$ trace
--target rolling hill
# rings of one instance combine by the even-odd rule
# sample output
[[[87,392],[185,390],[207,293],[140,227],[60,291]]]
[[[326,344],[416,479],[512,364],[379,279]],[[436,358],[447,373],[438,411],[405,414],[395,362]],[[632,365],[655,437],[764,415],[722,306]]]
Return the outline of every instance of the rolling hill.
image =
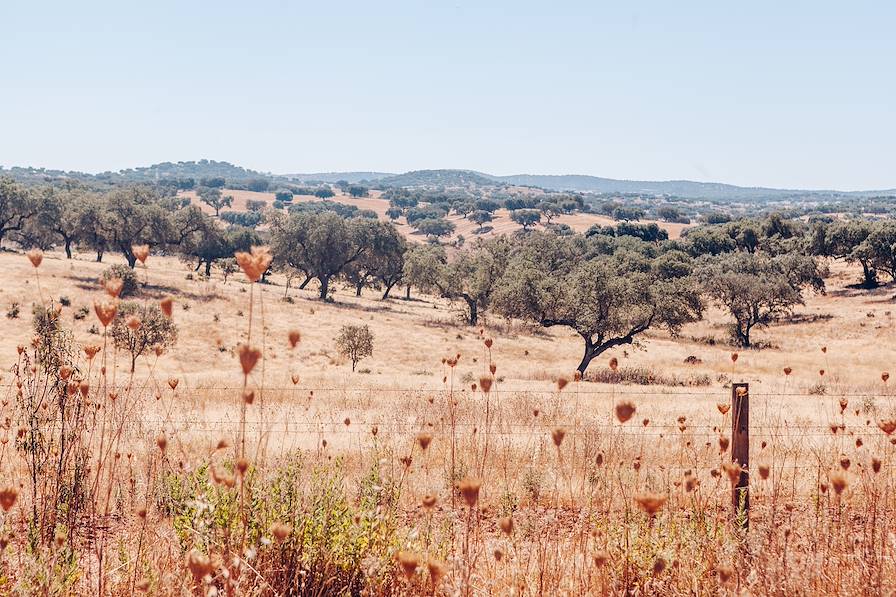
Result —
[[[546,190],[603,193],[631,193],[643,195],[664,195],[684,198],[729,201],[797,200],[810,201],[896,195],[896,189],[855,191],[788,189],[757,187],[744,187],[722,183],[681,180],[656,181],[624,180],[584,175],[553,175],[521,174],[498,176],[466,169],[437,169],[419,170],[398,174],[370,171],[354,171],[279,175],[247,169],[225,162],[204,159],[199,161],[167,162],[113,172],[89,173],[32,167],[0,168],[0,175],[7,175],[26,183],[37,183],[65,179],[74,179],[102,184],[129,183],[144,183],[191,178],[222,177],[229,181],[242,182],[259,179],[282,185],[295,181],[333,183],[343,180],[353,184],[363,182],[380,187],[480,187],[524,186],[541,188]]]

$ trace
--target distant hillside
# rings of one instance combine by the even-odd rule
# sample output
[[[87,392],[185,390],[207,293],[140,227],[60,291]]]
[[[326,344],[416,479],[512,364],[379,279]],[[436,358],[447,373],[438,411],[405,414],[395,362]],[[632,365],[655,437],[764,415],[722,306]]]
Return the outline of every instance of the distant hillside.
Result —
[[[382,178],[376,181],[378,185],[398,187],[431,186],[462,187],[471,186],[500,186],[504,184],[495,177],[468,170],[418,170]]]
[[[271,175],[243,168],[227,162],[220,162],[212,160],[199,160],[201,161],[171,162],[165,162],[146,167],[141,167],[120,171],[116,173],[108,173],[98,174],[97,177],[119,177],[131,180],[141,180],[150,181],[162,179],[223,177],[227,180],[246,180],[271,177]]]
[[[637,181],[612,179],[583,175],[525,175],[493,176],[493,179],[510,184],[532,186],[561,191],[597,192],[606,193],[634,193],[654,195],[672,195],[680,197],[731,200],[752,200],[815,197],[820,199],[848,195],[869,195],[888,194],[894,191],[864,191],[852,193],[826,190],[804,190],[755,187],[742,187],[720,183],[708,183],[683,180],[671,181]]]
[[[245,181],[257,179],[272,180],[275,176],[239,167],[228,162],[220,162],[212,160],[198,160],[200,161],[168,162],[114,172],[110,171],[95,174],[73,171],[68,171],[29,167],[14,167],[7,169],[0,168],[0,175],[7,175],[23,182],[38,182],[66,179],[71,179],[97,183],[148,183],[168,180],[212,178],[219,177],[229,181]]]
[[[525,174],[497,176],[470,170],[454,169],[438,169],[420,170],[397,174],[369,171],[334,172],[279,175],[251,170],[230,163],[204,159],[197,161],[167,162],[115,172],[89,173],[30,167],[0,168],[0,176],[11,176],[23,183],[36,184],[52,181],[76,179],[102,186],[123,183],[144,183],[191,179],[197,182],[203,178],[219,177],[243,187],[250,181],[266,181],[274,185],[290,181],[334,183],[343,180],[353,184],[365,181],[383,187],[499,187],[511,185],[537,187],[553,191],[565,191],[674,196],[687,199],[702,199],[720,201],[742,201],[759,202],[769,200],[823,201],[848,198],[896,195],[896,189],[848,192],[828,190],[811,190],[741,187],[729,184],[681,180],[667,181],[647,181],[621,180],[585,175],[537,175]]]
[[[371,172],[328,172],[326,173],[305,173],[291,174],[283,175],[287,178],[303,182],[316,182],[335,183],[339,181],[345,181],[352,184],[364,181],[376,181],[388,177],[397,176],[393,173]]]

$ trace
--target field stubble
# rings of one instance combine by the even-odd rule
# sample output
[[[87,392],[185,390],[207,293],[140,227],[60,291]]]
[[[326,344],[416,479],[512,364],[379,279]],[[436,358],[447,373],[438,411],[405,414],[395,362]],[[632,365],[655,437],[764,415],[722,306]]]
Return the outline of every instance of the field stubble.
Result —
[[[894,488],[893,401],[882,373],[890,348],[870,351],[854,365],[854,351],[881,341],[848,297],[814,297],[805,311],[833,312],[837,320],[777,327],[773,335],[782,348],[732,357],[729,349],[653,335],[647,350],[618,354],[625,363],[664,372],[701,372],[711,378],[710,386],[622,386],[581,381],[562,373],[562,363],[575,363],[576,343],[562,335],[492,337],[492,331],[426,325],[434,317],[451,319],[450,309],[442,303],[391,301],[384,312],[373,302],[340,297],[341,305],[278,302],[278,291],[258,284],[185,282],[173,259],[151,257],[139,275],[150,283],[137,300],[150,304],[172,294],[181,341],[171,352],[143,357],[134,375],[103,336],[88,333],[92,321],[69,320],[63,308],[49,361],[23,321],[9,320],[2,353],[15,360],[4,389],[5,434],[0,451],[4,537],[3,581],[17,590],[128,594],[137,589],[156,594],[677,594],[747,592],[759,594],[892,593]],[[47,258],[35,269],[21,256],[1,255],[11,274],[4,295],[53,307],[64,292],[73,305],[101,300],[101,290],[89,284],[101,266]],[[730,379],[751,382],[751,527],[746,535],[731,521],[730,445]],[[339,320],[369,322],[378,340],[369,375],[352,375],[330,348]],[[697,337],[716,330],[717,313],[682,336]],[[301,343],[290,348],[288,330],[301,329]],[[533,372],[532,363],[556,367],[561,372]],[[683,357],[698,352],[700,365],[683,365]],[[811,338],[823,345],[787,351]],[[106,345],[91,359],[81,347]],[[887,324],[890,312],[872,305]],[[247,368],[248,349],[259,352]]]

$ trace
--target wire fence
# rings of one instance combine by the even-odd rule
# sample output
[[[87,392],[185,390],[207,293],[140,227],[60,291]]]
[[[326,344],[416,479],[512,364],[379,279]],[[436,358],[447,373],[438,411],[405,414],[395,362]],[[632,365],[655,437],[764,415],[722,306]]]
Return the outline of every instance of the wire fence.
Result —
[[[719,405],[730,404],[731,388],[695,389],[636,387],[587,387],[571,382],[564,390],[545,388],[543,383],[530,389],[493,386],[487,396],[496,412],[488,434],[496,436],[528,436],[547,433],[559,426],[569,435],[613,434],[623,436],[715,439],[730,432],[731,419],[714,408],[681,421],[655,420],[658,416],[669,417],[670,413],[657,413],[656,408],[679,407],[683,402],[638,405],[638,399],[654,399],[668,397],[715,401]],[[250,409],[249,419],[243,423],[246,431],[280,435],[323,433],[330,435],[370,434],[373,427],[383,434],[408,434],[447,427],[447,421],[436,419],[437,412],[412,411],[399,397],[431,398],[435,408],[444,408],[450,398],[461,401],[453,429],[472,434],[483,429],[479,409],[486,396],[481,389],[436,387],[364,387],[316,386],[299,384],[254,387],[258,402],[270,397],[263,423],[259,418],[259,403]],[[882,415],[894,406],[894,395],[884,393],[842,392],[820,394],[784,390],[780,391],[750,391],[750,397],[755,401],[750,433],[758,438],[842,438],[849,433],[885,434],[877,427]],[[135,412],[126,423],[139,426],[172,426],[196,431],[230,431],[242,424],[236,408],[224,417],[219,410],[204,417],[200,412],[225,395],[238,404],[244,388],[225,385],[195,385],[178,382],[172,390],[165,380],[149,379],[130,391],[143,394],[150,390],[157,396],[147,396],[148,406],[163,399],[171,408],[156,408],[157,413]],[[507,412],[520,404],[509,405],[507,398],[525,396],[552,400],[538,412]],[[611,404],[629,399],[639,406],[638,415],[623,425],[614,419]],[[569,400],[584,396],[596,396],[610,399],[602,410],[590,409],[579,403],[579,411],[571,414]],[[787,407],[796,404],[808,406],[814,417],[796,416],[788,422]],[[19,389],[17,383],[0,383],[8,394]],[[842,403],[861,400],[848,409]],[[867,407],[878,403],[883,409]],[[768,414],[770,403],[776,411]],[[546,411],[555,408],[553,416]]]

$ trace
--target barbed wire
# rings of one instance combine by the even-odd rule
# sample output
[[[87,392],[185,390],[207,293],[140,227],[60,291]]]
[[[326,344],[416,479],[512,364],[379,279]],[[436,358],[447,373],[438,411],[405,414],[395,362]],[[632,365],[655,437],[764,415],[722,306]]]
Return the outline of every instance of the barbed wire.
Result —
[[[504,394],[518,394],[528,392],[558,396],[579,395],[652,396],[680,396],[730,398],[731,388],[720,388],[716,390],[668,389],[645,389],[635,386],[622,386],[618,388],[582,388],[568,385],[564,390],[545,388],[502,388],[498,385],[492,385],[489,395]],[[255,384],[253,389],[275,392],[319,392],[432,394],[467,393],[479,395],[483,393],[480,389],[474,391],[467,385],[459,385],[453,389],[444,387],[413,388],[391,387],[365,387],[355,388],[332,386],[281,385]],[[788,397],[799,397],[816,399],[833,398],[896,398],[896,391],[892,394],[864,392],[837,392],[827,390],[823,393],[796,392],[750,391],[749,396],[755,398]],[[242,392],[242,386],[216,386],[198,385],[194,387],[180,387],[172,391],[179,394],[191,392]],[[0,383],[0,388],[12,389],[18,387],[13,383]],[[158,379],[158,386],[167,386],[165,379]],[[142,387],[149,388],[151,384],[143,383]]]

